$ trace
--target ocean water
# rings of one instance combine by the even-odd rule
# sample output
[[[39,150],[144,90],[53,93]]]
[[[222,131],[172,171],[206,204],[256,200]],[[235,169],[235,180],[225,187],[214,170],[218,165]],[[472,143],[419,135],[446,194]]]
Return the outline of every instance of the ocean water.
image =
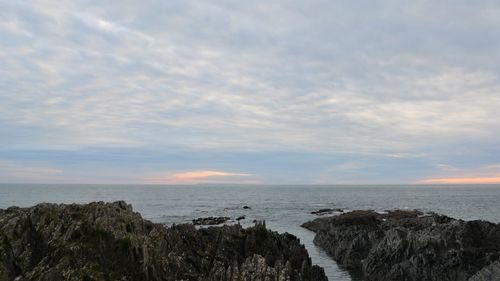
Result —
[[[435,212],[466,220],[479,219],[500,222],[500,185],[450,185],[428,186],[417,185],[369,186],[269,186],[262,185],[254,186],[226,185],[217,186],[199,185],[186,186],[134,185],[86,185],[0,184],[0,208],[15,206],[28,207],[42,202],[65,203],[82,203],[94,201],[109,201],[124,200],[133,205],[135,210],[141,213],[143,217],[152,221],[166,224],[190,222],[194,218],[210,216],[228,216],[232,218],[246,216],[242,224],[251,225],[253,220],[265,220],[268,228],[280,232],[289,232],[298,237],[308,250],[313,262],[325,268],[330,281],[340,281],[363,280],[361,277],[340,268],[327,254],[312,243],[314,233],[300,227],[302,223],[318,217],[309,213],[322,208],[341,208],[345,210],[370,209],[380,211],[392,209],[416,209]],[[251,206],[248,210],[242,209],[246,205]]]

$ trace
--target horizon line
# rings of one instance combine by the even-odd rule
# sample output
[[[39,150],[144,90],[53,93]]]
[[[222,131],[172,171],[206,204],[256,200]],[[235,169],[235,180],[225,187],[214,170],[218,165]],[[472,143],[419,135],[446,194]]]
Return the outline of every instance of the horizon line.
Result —
[[[500,186],[500,183],[328,183],[324,184],[310,183],[98,183],[100,182],[92,183],[67,183],[61,182],[57,183],[43,182],[38,183],[28,182],[0,182],[0,185],[112,185],[116,186],[121,185],[130,185],[153,186],[227,186],[231,185],[240,186],[399,186],[403,185],[414,186],[461,186],[480,185],[484,186],[489,185],[496,185]]]

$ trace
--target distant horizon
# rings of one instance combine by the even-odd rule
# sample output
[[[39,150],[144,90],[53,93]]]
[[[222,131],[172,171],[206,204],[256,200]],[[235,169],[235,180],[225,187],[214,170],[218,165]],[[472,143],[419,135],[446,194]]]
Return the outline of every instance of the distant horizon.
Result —
[[[268,184],[264,183],[196,183],[126,183],[68,183],[32,182],[0,182],[0,185],[24,185],[22,184],[31,185],[117,185],[115,186],[124,185],[132,185],[155,186],[205,186],[209,187],[216,186],[291,186],[289,187],[298,186],[351,186],[355,187],[364,186],[472,186],[470,185],[479,186],[500,186],[500,183],[368,183],[364,184],[348,183],[344,184],[340,183],[330,184],[310,184],[304,183],[302,184],[298,183],[288,184],[272,183]]]

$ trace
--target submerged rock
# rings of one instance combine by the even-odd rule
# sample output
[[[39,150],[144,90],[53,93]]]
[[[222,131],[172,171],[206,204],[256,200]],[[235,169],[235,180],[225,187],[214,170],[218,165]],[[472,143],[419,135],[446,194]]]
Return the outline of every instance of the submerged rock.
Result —
[[[329,214],[337,213],[341,213],[344,211],[341,209],[335,209],[327,208],[325,209],[320,209],[316,211],[311,212],[311,214],[314,214],[319,216]]]
[[[148,281],[165,280],[221,280],[295,280],[299,281],[316,280],[327,280],[322,268],[312,265],[306,250],[296,237],[289,234],[280,234],[267,230],[262,223],[244,230],[241,226],[232,226],[212,227],[198,230],[192,225],[175,225],[169,228],[145,220],[137,213],[133,212],[132,207],[124,202],[106,203],[99,202],[82,205],[41,204],[30,208],[11,208],[0,211],[0,281],[23,281],[32,280],[49,281],[70,280],[123,281],[144,280]]]
[[[213,217],[209,217],[193,219],[192,222],[195,225],[216,225],[223,224],[230,220],[230,218],[228,217],[215,217],[211,216]]]
[[[361,270],[369,281],[395,280],[402,281],[408,280],[415,281],[473,281],[500,280],[500,225],[483,221],[466,221],[453,219],[449,217],[435,214],[424,214],[418,211],[403,211],[397,210],[382,214],[371,211],[355,211],[332,217],[321,218],[305,223],[304,227],[316,232],[314,243],[323,248],[340,264],[348,269]]]

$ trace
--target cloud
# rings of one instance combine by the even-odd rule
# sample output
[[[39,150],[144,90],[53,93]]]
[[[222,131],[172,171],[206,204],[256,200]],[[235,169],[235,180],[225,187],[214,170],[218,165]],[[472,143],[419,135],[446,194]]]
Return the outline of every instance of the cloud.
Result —
[[[433,163],[450,162],[466,149],[468,158],[489,157],[483,152],[499,146],[500,123],[496,121],[500,104],[500,63],[498,30],[500,23],[496,18],[500,8],[493,2],[420,1],[410,4],[390,1],[345,3],[333,1],[256,1],[235,4],[228,1],[206,2],[166,1],[124,1],[117,10],[116,4],[99,1],[58,1],[28,2],[2,0],[0,15],[0,130],[5,137],[0,138],[0,147],[6,151],[47,150],[84,150],[89,148],[122,147],[139,150],[166,147],[182,151],[266,152],[306,153],[312,161],[317,153],[328,155],[349,155],[350,159],[340,159],[346,163],[364,162],[359,156],[379,156],[378,161],[387,162],[386,156],[398,155],[432,174]],[[369,159],[371,165],[355,170],[346,181],[354,180],[367,170],[376,169],[376,160]],[[333,161],[317,169],[317,175],[332,181],[336,178],[324,174],[339,163]],[[310,174],[285,175],[280,179],[314,177]],[[177,168],[211,167],[208,162]],[[372,170],[372,177],[378,179],[384,176]],[[406,181],[414,181],[418,175],[407,175]],[[383,167],[387,178],[396,177]]]
[[[496,176],[490,177],[483,177],[461,178],[444,178],[428,179],[420,181],[419,183],[426,184],[500,184],[500,175]]]
[[[3,182],[13,182],[21,180],[26,181],[59,181],[64,171],[60,169],[52,167],[46,164],[40,163],[19,163],[10,161],[0,160],[0,176]]]
[[[335,166],[334,169],[343,170],[348,170],[346,171],[353,170],[358,170],[363,169],[369,166],[367,163],[359,162],[347,162]]]
[[[445,164],[441,164],[438,166],[440,170],[444,172],[445,176],[441,176],[423,179],[418,181],[417,183],[428,184],[500,184],[500,164],[491,164],[472,169],[468,168],[460,168],[453,166]]]
[[[144,180],[147,182],[154,183],[176,184],[183,183],[205,183],[209,182],[222,183],[256,183],[254,175],[246,173],[237,173],[221,171],[209,170],[197,170],[195,171],[190,171],[170,173],[165,174],[161,173],[147,176]],[[245,179],[245,177],[253,177],[249,180]]]
[[[173,174],[172,177],[173,179],[182,180],[188,180],[204,178],[211,177],[217,177],[238,176],[251,176],[251,174],[239,173],[231,173],[227,172],[215,171],[206,170],[204,171],[199,171],[181,172]]]

